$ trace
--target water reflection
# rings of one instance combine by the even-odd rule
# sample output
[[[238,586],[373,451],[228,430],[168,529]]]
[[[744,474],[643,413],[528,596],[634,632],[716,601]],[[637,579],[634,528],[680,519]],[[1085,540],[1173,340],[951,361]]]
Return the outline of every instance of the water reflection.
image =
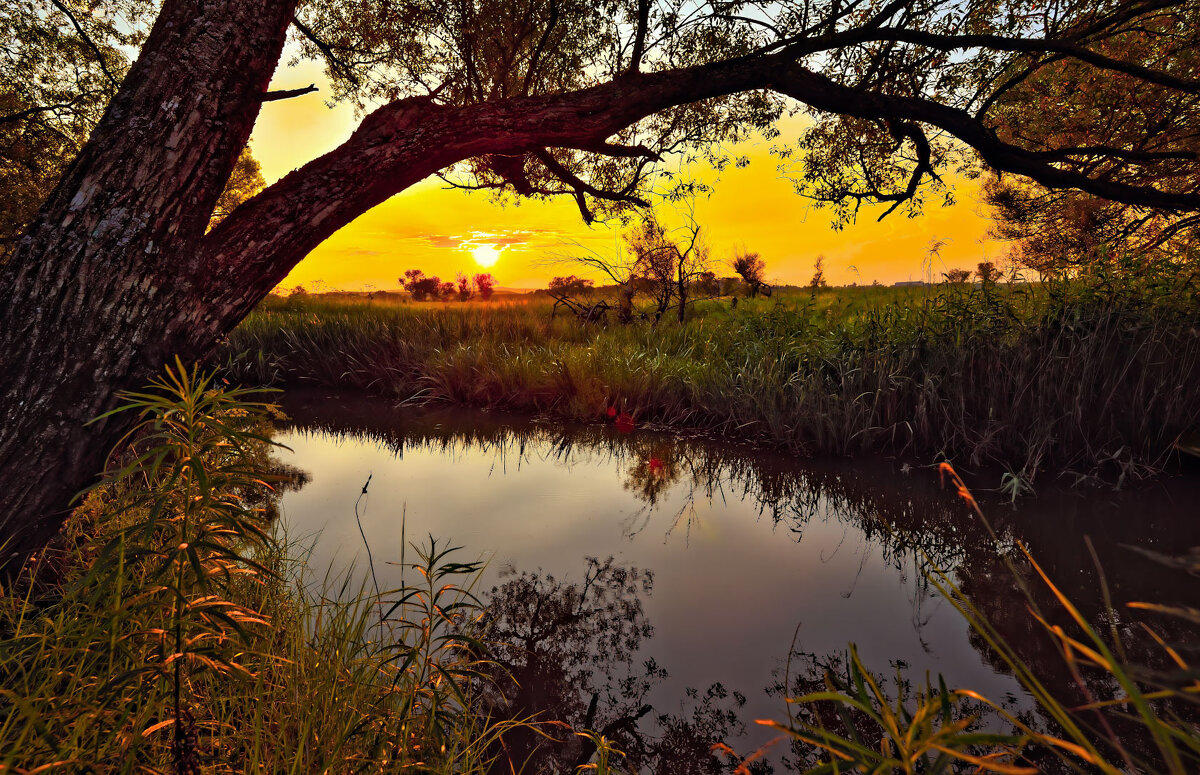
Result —
[[[817,670],[855,641],[868,664],[878,669],[900,661],[915,675],[945,673],[947,681],[1022,705],[1022,693],[996,656],[927,585],[923,572],[928,562],[947,570],[1052,690],[1081,704],[1107,687],[1082,687],[1028,611],[1023,584],[1050,622],[1067,624],[1016,546],[1026,544],[1050,577],[1092,620],[1112,623],[1146,664],[1166,669],[1152,640],[1124,606],[1138,599],[1200,608],[1200,589],[1188,578],[1126,548],[1129,544],[1175,555],[1200,542],[1194,482],[1157,486],[1130,494],[1047,493],[1018,510],[995,504],[985,507],[997,539],[924,469],[904,477],[888,464],[815,464],[730,443],[642,431],[625,435],[606,425],[568,426],[466,411],[406,413],[381,400],[291,394],[284,407],[295,420],[282,439],[297,450],[292,463],[313,473],[313,482],[282,500],[292,530],[323,531],[313,559],[319,564],[347,561],[362,548],[351,505],[368,473],[374,476],[364,530],[376,554],[395,559],[405,538],[431,533],[491,554],[495,625],[510,645],[498,660],[513,668],[517,684],[492,698],[498,715],[542,712],[576,726],[610,729],[647,764],[639,772],[699,771],[716,761],[706,752],[682,770],[661,758],[668,737],[674,749],[702,751],[714,735],[737,736],[740,720],[785,715],[778,699],[762,691],[780,682],[789,648],[814,657],[795,664]],[[537,754],[565,769],[586,753],[586,740],[571,737]],[[1184,647],[1190,636],[1174,621],[1152,620],[1157,633]],[[1110,615],[1084,534],[1091,536],[1117,615]],[[767,737],[753,728],[740,749],[753,748]],[[545,611],[556,611],[557,631],[544,630]],[[508,740],[508,745],[532,750],[533,740]]]
[[[596,739],[573,734],[574,730],[594,730],[624,754],[624,761],[633,771],[648,773],[717,773],[727,770],[712,746],[741,735],[745,730],[739,714],[746,697],[715,682],[702,691],[690,690],[680,711],[656,711],[650,700],[651,690],[667,678],[667,671],[652,658],[637,660],[645,640],[654,634],[642,601],[652,591],[653,573],[589,557],[581,581],[560,580],[549,574],[523,571],[490,591],[487,620],[492,668],[484,705],[494,718],[552,720],[556,725],[539,729],[518,725],[500,740],[504,755],[496,760],[526,762],[532,772],[572,772],[590,761],[596,750]]]

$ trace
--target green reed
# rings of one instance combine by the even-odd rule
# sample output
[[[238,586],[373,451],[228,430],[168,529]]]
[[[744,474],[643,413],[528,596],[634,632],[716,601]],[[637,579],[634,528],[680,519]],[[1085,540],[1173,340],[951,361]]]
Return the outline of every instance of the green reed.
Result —
[[[33,560],[0,600],[0,772],[377,772],[413,769],[425,772],[483,771],[497,755],[494,738],[514,721],[495,722],[466,713],[478,683],[478,620],[483,607],[468,592],[479,566],[454,560],[455,550],[431,541],[410,566],[426,583],[375,594],[351,583],[351,573],[314,580],[302,548],[289,542],[268,519],[273,510],[266,406],[241,389],[216,390],[210,376],[177,363],[145,391],[129,394],[119,412],[136,412],[141,418],[99,486],[75,513],[59,541]]]
[[[548,413],[569,419],[600,420],[609,406],[630,411],[637,420],[707,429],[815,455],[897,454],[923,460],[948,459],[963,467],[999,469],[999,484],[1015,498],[1048,473],[1117,483],[1154,474],[1170,462],[1174,444],[1200,422],[1200,310],[1190,273],[1179,271],[1153,274],[1111,270],[1035,284],[942,285],[932,289],[850,288],[745,301],[732,310],[727,301],[701,302],[689,323],[587,324],[551,311],[549,300],[484,304],[374,302],[342,298],[268,301],[231,334],[218,356],[228,375],[250,384],[317,384],[363,389],[408,401],[441,401]]]
[[[891,691],[865,667],[851,643],[844,670],[824,669],[823,687],[787,699],[798,710],[786,722],[764,722],[797,743],[812,765],[805,772],[935,773],[960,771],[1033,774],[1043,772],[1158,772],[1182,775],[1200,766],[1200,734],[1195,723],[1200,684],[1195,669],[1185,658],[1192,648],[1188,640],[1170,644],[1158,625],[1140,622],[1141,635],[1159,648],[1154,660],[1133,660],[1129,647],[1138,634],[1112,606],[1102,574],[1101,585],[1107,608],[1105,622],[1090,622],[1055,585],[1023,545],[1005,562],[1022,589],[1031,619],[1064,662],[1083,703],[1070,701],[1049,686],[1020,655],[1017,644],[1007,641],[947,572],[928,562],[925,576],[944,599],[948,600],[1033,700],[1040,722],[968,688],[948,689],[939,675],[936,685],[929,676],[914,694],[899,671]],[[1162,614],[1192,630],[1200,623],[1200,611],[1134,601],[1128,609]],[[942,472],[975,516],[988,525],[980,507],[953,467],[942,463]],[[1041,605],[1033,589],[1018,580],[1028,577],[1048,594],[1055,611]],[[1194,573],[1198,567],[1195,557],[1156,559]],[[984,728],[984,722],[1009,728],[1005,734]],[[1089,540],[1092,561],[1099,562]]]
[[[622,752],[599,732],[488,716],[480,699],[499,667],[484,660],[491,650],[481,604],[471,593],[479,564],[456,561],[456,549],[430,539],[408,566],[417,583],[397,590],[371,591],[350,572],[316,578],[306,553],[272,525],[266,406],[241,389],[218,390],[208,376],[178,363],[149,389],[127,396],[121,411],[138,413],[141,423],[55,545],[36,557],[0,599],[0,772],[520,772],[522,763],[503,760],[505,732],[521,725],[541,735],[581,734],[595,750],[583,771],[628,772]],[[1145,630],[1163,653],[1165,667],[1136,664],[1129,656],[1129,634],[1110,609],[1107,633],[1083,617],[1026,553],[1017,553],[1009,566],[1015,578],[1039,579],[1067,621],[1057,625],[1027,590],[1029,607],[1088,697],[1083,706],[1056,696],[947,575],[929,564],[928,578],[1023,685],[1044,720],[1039,725],[968,689],[951,689],[929,678],[913,692],[899,675],[892,693],[866,669],[852,646],[845,671],[827,671],[823,687],[793,695],[794,717],[776,726],[814,760],[809,772],[1029,772],[1055,765],[1065,771],[1193,771],[1200,758],[1200,738],[1192,721],[1200,686],[1185,653],[1152,628]],[[1195,625],[1199,614],[1144,601],[1132,606]],[[1012,732],[981,730],[981,712],[989,708]],[[945,466],[960,495],[983,518],[961,479]],[[1165,560],[1195,570],[1194,561]],[[762,317],[796,313],[766,309]]]

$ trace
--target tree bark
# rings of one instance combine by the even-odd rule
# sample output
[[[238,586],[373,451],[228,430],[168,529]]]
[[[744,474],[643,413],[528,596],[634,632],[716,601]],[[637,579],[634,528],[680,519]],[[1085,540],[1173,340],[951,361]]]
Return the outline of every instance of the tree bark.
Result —
[[[202,306],[213,282],[196,251],[215,203],[250,132],[281,51],[293,9],[291,0],[250,3],[239,0],[167,0],[136,62],[89,141],[0,270],[0,428],[0,567],[36,551],[58,530],[73,497],[103,468],[104,457],[130,421],[110,419],[85,428],[85,423],[115,406],[115,392],[145,384],[173,353],[194,356],[192,322],[205,316]]]
[[[175,354],[188,362],[201,357],[319,243],[368,209],[452,163],[483,154],[515,155],[556,147],[629,155],[604,144],[614,133],[664,108],[753,89],[773,89],[821,110],[874,119],[914,122],[941,128],[972,146],[996,169],[1022,174],[1052,188],[1073,187],[1116,200],[1179,210],[1200,210],[1200,197],[1092,179],[1000,141],[988,127],[963,110],[915,97],[901,97],[846,87],[795,63],[826,44],[807,41],[778,51],[671,71],[628,72],[607,83],[570,93],[508,99],[454,107],[419,98],[396,101],[373,112],[344,145],[287,176],[237,209],[205,235],[211,212],[255,121],[294,13],[295,0],[167,0],[141,54],[87,145],[0,271],[0,405],[0,568],[41,548],[60,526],[75,494],[94,480],[107,452],[123,434],[130,420],[113,418],[85,427],[86,422],[115,406],[117,392],[141,387]]]

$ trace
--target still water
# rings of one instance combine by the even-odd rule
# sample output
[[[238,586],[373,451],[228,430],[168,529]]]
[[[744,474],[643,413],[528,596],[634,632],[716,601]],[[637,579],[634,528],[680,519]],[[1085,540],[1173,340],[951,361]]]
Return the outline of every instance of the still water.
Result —
[[[922,574],[927,561],[945,569],[1049,683],[1073,692],[1070,677],[1030,614],[1006,557],[1050,616],[1055,606],[1016,546],[1020,541],[1087,616],[1104,618],[1098,572],[1083,538],[1091,536],[1123,630],[1133,630],[1123,604],[1138,599],[1200,607],[1197,581],[1127,548],[1133,546],[1177,555],[1200,543],[1196,481],[1174,480],[1125,492],[1048,490],[1018,507],[983,501],[998,543],[956,497],[940,488],[936,469],[878,462],[819,463],[711,438],[691,438],[639,428],[624,434],[611,424],[574,426],[460,409],[414,410],[380,399],[314,392],[286,395],[281,458],[311,477],[301,488],[283,495],[281,507],[290,537],[313,541],[312,568],[365,570],[366,555],[355,512],[355,501],[381,588],[398,586],[401,545],[436,537],[464,547],[458,558],[488,561],[480,586],[485,591],[535,572],[543,591],[582,583],[603,562],[637,575],[593,583],[597,614],[626,620],[575,633],[592,652],[611,653],[588,664],[615,676],[572,674],[617,717],[620,703],[653,706],[639,724],[665,713],[691,719],[713,683],[723,686],[712,705],[734,710],[748,729],[726,728],[734,747],[747,753],[772,736],[751,720],[787,718],[778,685],[835,660],[854,642],[868,667],[889,675],[898,663],[913,680],[941,673],[949,686],[969,687],[1028,710],[1021,687]],[[644,676],[649,658],[658,670],[622,697],[621,677]],[[653,629],[633,633],[633,622]],[[628,655],[615,642],[634,646]]]

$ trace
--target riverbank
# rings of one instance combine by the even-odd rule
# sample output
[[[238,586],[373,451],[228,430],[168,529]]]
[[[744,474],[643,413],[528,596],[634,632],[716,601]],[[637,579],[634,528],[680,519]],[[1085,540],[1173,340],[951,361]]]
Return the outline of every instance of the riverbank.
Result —
[[[813,456],[893,455],[924,463],[947,459],[963,469],[999,469],[1001,480],[980,483],[1020,494],[1048,477],[1121,484],[1160,473],[1174,464],[1176,443],[1200,423],[1200,311],[1189,283],[1177,276],[1131,279],[1111,274],[1042,284],[962,284],[908,289],[845,288],[777,294],[771,299],[701,301],[684,326],[674,322],[596,325],[552,312],[547,297],[504,303],[403,303],[324,298],[269,299],[232,333],[216,357],[232,380],[265,385],[312,384],[363,389],[401,401],[441,402],[539,412],[570,420],[605,420],[610,413],[681,428],[700,428]]]
[[[446,530],[456,511],[448,494],[480,490],[507,448],[528,462],[510,467],[532,474],[545,495],[548,471],[529,471],[576,447],[559,491],[579,494],[589,458],[616,458],[628,481],[598,489],[664,504],[674,483],[688,479],[715,504],[750,498],[741,521],[704,532],[698,524],[687,551],[701,551],[701,532],[718,555],[696,558],[711,573],[685,572],[673,586],[666,571],[658,598],[664,643],[671,619],[691,620],[749,643],[787,642],[796,603],[807,600],[805,649],[792,655],[767,697],[788,698],[787,723],[772,724],[787,771],[826,772],[832,760],[879,772],[910,771],[953,759],[995,772],[1194,771],[1194,671],[1183,661],[1195,639],[1184,569],[1195,559],[1175,555],[1194,543],[1193,526],[1165,541],[1139,502],[1138,522],[1119,519],[1110,528],[1087,516],[1101,539],[1056,561],[1064,516],[1034,521],[1032,534],[1002,517],[960,528],[967,509],[983,518],[952,469],[942,471],[961,496],[893,501],[874,484],[841,477],[783,476],[769,461],[739,460],[725,445],[681,444],[651,434],[583,425],[589,439],[568,440],[544,422],[526,428],[447,428],[437,422],[393,436],[389,426],[368,443],[420,480],[419,488],[336,440],[333,468],[317,467],[314,479],[338,490],[339,508],[314,504],[322,519],[384,553],[367,556],[369,576],[337,571],[307,537],[297,542],[288,531],[309,532],[284,500],[267,439],[274,410],[178,366],[124,409],[143,415],[136,454],[124,457],[69,521],[61,536],[0,595],[0,771],[760,772],[760,751],[743,762],[727,742],[738,738],[748,701],[717,684],[652,719],[648,691],[667,674],[651,660],[644,676],[617,682],[633,695],[613,695],[608,666],[630,665],[640,641],[650,636],[650,568],[587,558],[581,575],[515,569],[484,594],[480,566],[434,538],[404,546],[422,513]],[[867,666],[906,656],[876,634],[845,651],[824,602],[844,609],[848,579],[861,600],[873,575],[915,660],[965,639],[998,673],[1012,674],[1037,714],[1012,716],[1003,688],[996,704],[942,680],[910,683],[913,665],[893,662],[895,679],[872,672]],[[550,516],[567,540],[540,542],[558,561],[598,544],[588,540],[585,508],[532,509],[506,485],[481,501],[513,510],[491,526],[512,549],[539,543],[522,539],[521,517],[546,538]],[[690,634],[668,649],[674,661],[713,651],[714,636]],[[288,439],[299,450],[343,431],[320,421]],[[800,575],[753,581],[753,592],[725,588],[745,568]],[[916,601],[948,601],[966,620],[970,634]],[[442,487],[421,459],[423,450],[449,454]],[[764,660],[718,648],[722,663],[761,669]],[[763,539],[739,558],[730,533]],[[458,511],[465,524],[479,525],[481,499]],[[864,551],[856,559],[846,545],[846,530],[862,533]],[[364,463],[374,500],[356,499]],[[433,500],[406,510],[407,494],[424,490]],[[1099,584],[1085,582],[1078,571],[1094,561]],[[764,521],[761,505],[795,505]],[[845,621],[880,625],[881,616],[845,615]],[[696,596],[690,603],[669,599],[672,587]],[[753,635],[751,626],[777,628],[776,638]],[[1134,622],[1153,616],[1144,638]],[[473,446],[491,460],[468,461]],[[721,517],[709,513],[703,524],[716,528]]]

